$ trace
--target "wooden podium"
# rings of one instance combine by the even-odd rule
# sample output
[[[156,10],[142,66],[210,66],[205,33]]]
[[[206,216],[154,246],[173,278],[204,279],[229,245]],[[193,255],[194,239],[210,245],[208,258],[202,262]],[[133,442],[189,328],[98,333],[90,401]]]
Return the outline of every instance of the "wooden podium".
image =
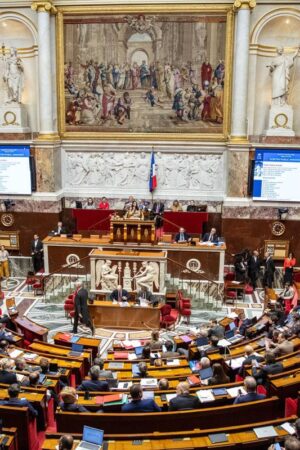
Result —
[[[123,242],[150,244],[154,244],[155,240],[155,228],[154,221],[147,221],[135,219],[112,219],[110,223],[110,242]]]

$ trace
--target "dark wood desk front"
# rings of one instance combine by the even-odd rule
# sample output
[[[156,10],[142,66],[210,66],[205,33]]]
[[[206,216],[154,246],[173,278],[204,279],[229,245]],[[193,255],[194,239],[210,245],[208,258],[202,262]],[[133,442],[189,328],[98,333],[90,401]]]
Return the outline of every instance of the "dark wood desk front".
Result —
[[[48,328],[40,326],[40,325],[24,316],[22,317],[17,317],[15,321],[17,326],[21,331],[24,336],[25,339],[31,342],[36,339],[37,340],[47,342],[48,330],[49,332]]]
[[[88,305],[89,311],[94,327],[122,328],[129,329],[143,329],[147,328],[150,329],[154,328],[159,329],[160,325],[160,307],[144,307],[134,306],[122,307],[118,304],[113,304],[113,302],[107,301],[94,301],[94,303]]]

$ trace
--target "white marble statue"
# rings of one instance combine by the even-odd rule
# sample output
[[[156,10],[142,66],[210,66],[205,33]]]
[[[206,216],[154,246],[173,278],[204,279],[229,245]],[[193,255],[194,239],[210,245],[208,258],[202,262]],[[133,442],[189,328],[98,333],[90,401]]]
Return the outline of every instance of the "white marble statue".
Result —
[[[101,289],[106,290],[110,290],[117,289],[118,281],[118,275],[116,274],[117,266],[118,265],[111,266],[113,261],[109,260],[99,260],[96,264],[96,284],[97,286],[101,285]]]
[[[277,49],[277,55],[268,67],[270,71],[272,78],[272,105],[279,106],[283,106],[287,104],[287,100],[289,89],[290,78],[291,70],[294,64],[295,59],[299,52],[299,48],[292,54],[285,54],[284,49],[281,47]]]
[[[153,289],[153,282],[155,286],[155,287],[159,289],[159,282],[158,278],[159,274],[159,267],[157,263],[153,262],[149,262],[143,261],[141,267],[137,273],[134,277],[136,281],[137,290],[139,290],[143,287],[147,287],[148,290],[152,291]]]
[[[21,97],[23,85],[23,80],[24,70],[22,61],[19,57],[17,53],[17,49],[13,47],[10,50],[9,55],[6,59],[5,64],[6,68],[5,69],[5,73],[3,79],[6,84],[7,88],[7,95],[8,99],[7,102],[10,103],[16,102],[17,103],[21,103]]]

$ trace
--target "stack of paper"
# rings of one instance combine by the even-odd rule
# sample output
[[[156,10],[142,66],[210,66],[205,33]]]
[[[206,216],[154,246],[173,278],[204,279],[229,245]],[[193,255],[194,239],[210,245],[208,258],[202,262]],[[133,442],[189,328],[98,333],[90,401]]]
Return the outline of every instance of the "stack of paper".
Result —
[[[117,388],[119,390],[125,390],[129,389],[132,385],[133,384],[132,381],[128,381],[126,382],[119,382]]]
[[[196,392],[198,398],[201,403],[203,403],[210,402],[215,400],[215,398],[212,392],[213,391],[209,389],[207,390],[200,390]]]
[[[38,356],[37,354],[31,353],[26,353],[22,356],[27,360],[33,360],[37,358]]]
[[[147,388],[154,387],[152,388],[157,388],[158,385],[157,380],[158,379],[152,378],[143,378],[145,379],[141,379],[140,382],[141,386]]]
[[[9,353],[10,358],[14,359],[16,358],[23,353],[22,351],[15,349]]]
[[[240,357],[238,358],[234,358],[227,361],[227,363],[233,370],[237,369],[241,367],[245,359],[245,357]]]
[[[231,396],[229,397],[235,398],[239,395],[246,395],[247,393],[243,387],[241,386],[239,387],[227,388],[227,393]]]
[[[134,353],[128,353],[128,359],[129,361],[136,360],[137,359],[137,355]]]
[[[167,360],[166,365],[169,366],[173,366],[180,365],[180,363],[179,359],[175,359],[171,360]]]

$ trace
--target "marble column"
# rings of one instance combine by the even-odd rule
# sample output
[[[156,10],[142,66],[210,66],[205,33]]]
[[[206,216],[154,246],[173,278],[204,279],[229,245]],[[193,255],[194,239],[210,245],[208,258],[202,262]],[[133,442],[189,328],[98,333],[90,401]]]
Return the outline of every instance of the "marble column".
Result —
[[[247,141],[247,101],[249,61],[249,44],[250,22],[250,13],[256,4],[256,0],[235,0],[234,5],[234,9],[237,13],[236,18],[236,28],[234,54],[233,92],[232,93],[232,115],[231,138],[234,141],[240,140],[241,141]]]
[[[56,9],[53,5],[51,1],[37,1],[32,3],[31,8],[37,12],[38,24],[38,72],[39,94],[39,131],[40,137],[48,137],[54,134],[53,118],[52,83],[51,47],[51,36],[50,13],[56,13]]]

